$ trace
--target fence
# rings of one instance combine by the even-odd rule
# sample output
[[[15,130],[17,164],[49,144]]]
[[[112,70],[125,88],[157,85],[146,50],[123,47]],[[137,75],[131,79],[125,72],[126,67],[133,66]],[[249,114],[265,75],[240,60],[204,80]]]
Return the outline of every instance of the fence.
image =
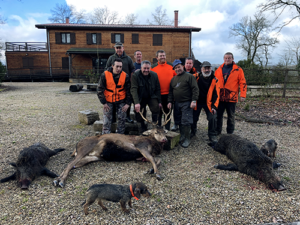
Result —
[[[251,89],[258,89],[267,91],[274,90],[278,90],[282,91],[282,97],[286,97],[286,91],[289,90],[300,90],[300,70],[292,69],[244,69],[244,72],[248,87]]]
[[[57,68],[52,68],[52,73],[50,73],[50,68],[48,67],[41,67],[37,68],[19,69],[8,69],[5,78],[4,76],[4,81],[32,81],[68,81],[69,77],[69,69]]]
[[[50,67],[34,67],[36,68],[20,69],[8,69],[8,70],[4,77],[4,81],[33,81],[31,82],[38,81],[69,81],[69,77],[73,80],[77,80],[81,82],[92,83],[98,82],[100,75],[104,70],[103,68],[97,69],[93,69],[90,67],[72,67],[70,74],[69,68],[52,67],[50,71]]]

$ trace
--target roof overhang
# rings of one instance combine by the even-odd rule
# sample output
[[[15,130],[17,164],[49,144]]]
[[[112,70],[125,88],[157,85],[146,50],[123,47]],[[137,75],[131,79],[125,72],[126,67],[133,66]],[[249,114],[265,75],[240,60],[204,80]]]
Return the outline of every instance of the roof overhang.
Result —
[[[104,55],[102,54],[107,54],[111,55],[115,53],[115,49],[107,48],[71,48],[67,50],[66,54],[100,54]]]
[[[172,31],[173,32],[197,32],[201,31],[201,28],[189,26],[180,26],[176,27],[172,26],[156,25],[118,25],[96,24],[72,24],[58,23],[55,23],[51,24],[36,24],[35,27],[39,29],[58,30],[75,30],[73,29],[80,30],[97,30],[102,31],[100,30],[122,31],[151,31],[151,32],[155,31],[159,32],[163,31],[168,32]]]

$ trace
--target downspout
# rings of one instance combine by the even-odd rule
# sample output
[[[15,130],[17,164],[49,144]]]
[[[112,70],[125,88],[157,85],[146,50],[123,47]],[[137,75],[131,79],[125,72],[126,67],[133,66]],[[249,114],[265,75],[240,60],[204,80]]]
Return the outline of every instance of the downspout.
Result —
[[[49,59],[49,69],[50,75],[52,78],[52,70],[51,59],[50,46],[49,31],[47,28],[47,41],[48,45]]]
[[[189,57],[191,57],[191,39],[192,29],[190,29],[189,40]]]

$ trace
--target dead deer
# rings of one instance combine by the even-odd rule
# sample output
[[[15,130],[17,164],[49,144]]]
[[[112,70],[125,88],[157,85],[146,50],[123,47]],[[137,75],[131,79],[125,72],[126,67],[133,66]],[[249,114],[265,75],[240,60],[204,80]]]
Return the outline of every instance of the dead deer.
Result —
[[[144,120],[153,125],[153,129],[145,131],[142,136],[128,135],[113,133],[97,136],[87,137],[77,143],[76,148],[72,154],[76,158],[71,162],[70,162],[60,176],[54,180],[53,184],[56,186],[64,187],[65,180],[67,177],[71,169],[78,168],[88,163],[102,160],[113,161],[128,161],[137,159],[143,157],[152,163],[153,168],[148,173],[154,173],[158,180],[162,179],[158,170],[161,160],[155,156],[160,154],[163,149],[163,145],[168,141],[165,134],[169,131],[163,129],[163,126],[169,122],[170,118],[164,122],[164,124],[160,127],[146,119],[143,115],[143,110],[140,114]],[[171,111],[167,114],[163,111],[167,119]]]

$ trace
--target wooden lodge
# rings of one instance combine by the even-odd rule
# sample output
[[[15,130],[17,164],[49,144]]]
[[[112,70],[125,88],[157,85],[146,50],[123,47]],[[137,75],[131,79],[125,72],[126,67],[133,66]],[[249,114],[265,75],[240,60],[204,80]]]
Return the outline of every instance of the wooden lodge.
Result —
[[[7,75],[6,80],[16,80],[20,81],[31,80],[37,80],[42,81],[51,80],[55,80],[75,82],[89,82],[88,77],[94,75],[99,75],[103,70],[110,55],[114,54],[114,43],[121,41],[124,45],[125,53],[134,60],[134,52],[139,49],[143,55],[143,60],[148,60],[154,63],[156,62],[156,51],[162,49],[166,52],[167,60],[171,62],[176,59],[184,60],[187,57],[194,57],[191,46],[192,44],[192,32],[200,32],[200,28],[188,26],[178,26],[178,11],[175,11],[175,21],[174,26],[144,25],[129,25],[119,24],[115,25],[97,24],[70,24],[68,18],[65,23],[37,24],[36,28],[46,30],[47,43],[17,42],[6,42],[6,49]]]

